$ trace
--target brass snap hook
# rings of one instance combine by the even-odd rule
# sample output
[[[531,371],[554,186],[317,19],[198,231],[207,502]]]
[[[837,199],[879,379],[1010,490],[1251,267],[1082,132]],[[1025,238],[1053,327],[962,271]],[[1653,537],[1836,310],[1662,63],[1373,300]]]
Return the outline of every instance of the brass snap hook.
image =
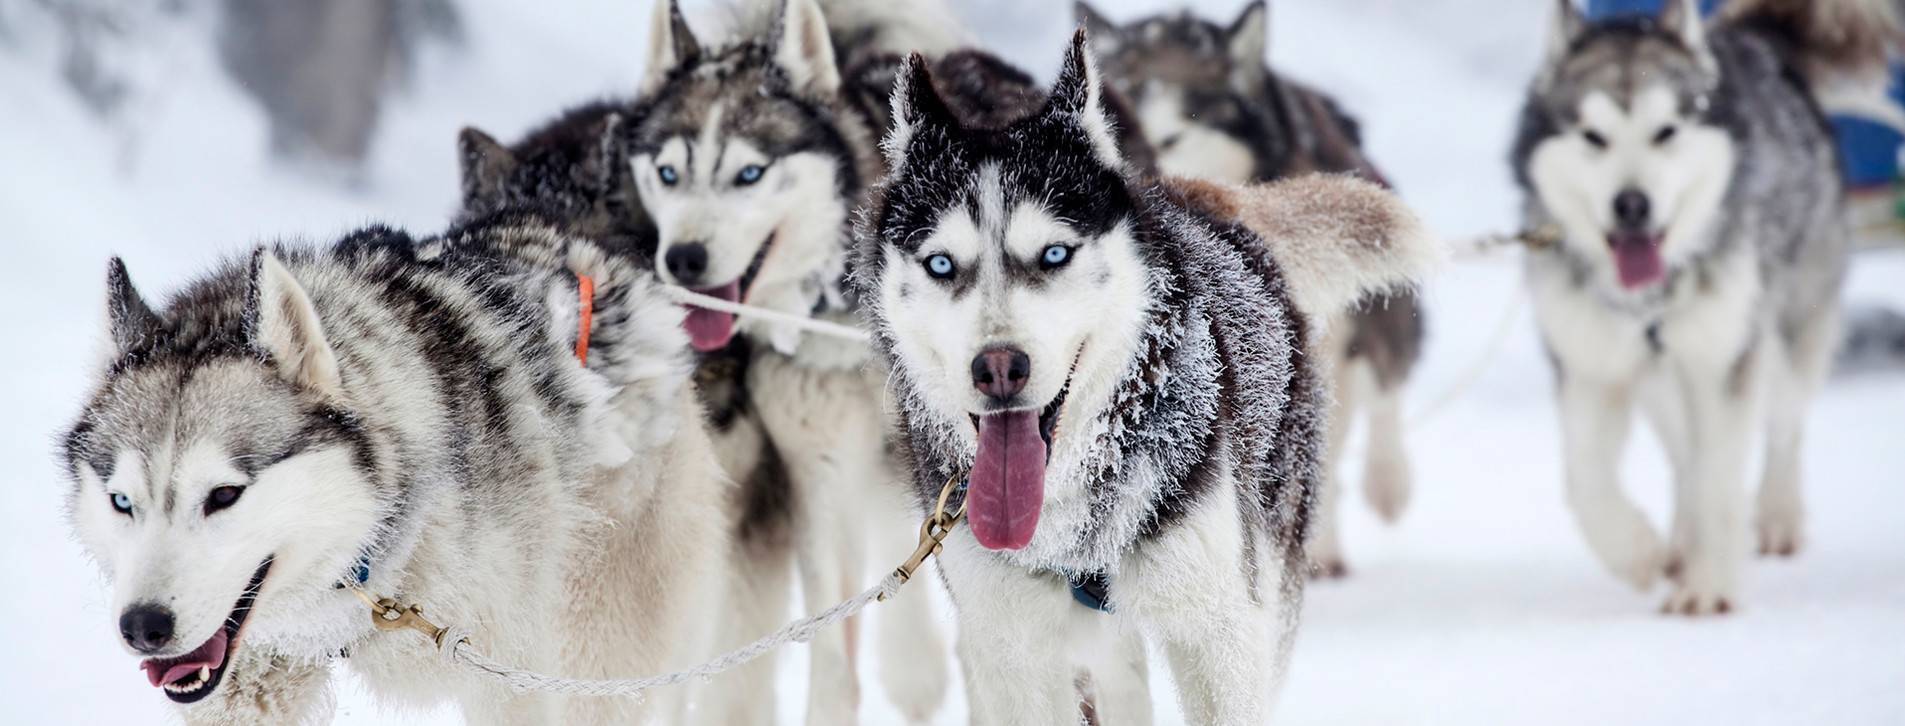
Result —
[[[441,647],[441,638],[446,629],[435,625],[423,617],[423,610],[419,605],[404,606],[390,598],[375,599],[356,585],[346,586],[370,607],[373,624],[379,631],[415,630],[428,636],[435,643]]]
[[[901,583],[907,582],[928,557],[943,551],[943,541],[950,533],[952,529],[965,516],[966,510],[964,501],[956,513],[948,515],[945,510],[949,495],[961,477],[956,475],[947,481],[940,494],[934,512],[921,523],[918,547],[907,560],[894,571]],[[883,595],[877,599],[884,601],[887,597]]]

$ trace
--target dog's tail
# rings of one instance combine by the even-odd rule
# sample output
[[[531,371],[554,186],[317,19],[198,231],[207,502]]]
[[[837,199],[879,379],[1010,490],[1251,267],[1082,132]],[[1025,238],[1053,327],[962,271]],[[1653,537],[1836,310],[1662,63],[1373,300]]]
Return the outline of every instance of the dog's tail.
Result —
[[[1905,36],[1901,31],[1898,10],[1890,0],[1731,0],[1721,7],[1721,22],[1752,28],[1782,39],[1801,63],[1817,93],[1846,82],[1881,81],[1887,76],[1889,52],[1899,48]]]
[[[1237,219],[1263,240],[1286,279],[1296,306],[1313,320],[1320,321],[1342,314],[1370,294],[1408,287],[1446,259],[1446,251],[1415,214],[1394,195],[1378,185],[1347,175],[1308,175],[1275,182],[1226,189]]]

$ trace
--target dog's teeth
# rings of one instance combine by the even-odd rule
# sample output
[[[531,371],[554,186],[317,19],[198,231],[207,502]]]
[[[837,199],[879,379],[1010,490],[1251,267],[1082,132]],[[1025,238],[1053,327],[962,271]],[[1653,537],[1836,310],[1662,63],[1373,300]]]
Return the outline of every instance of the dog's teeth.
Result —
[[[208,665],[202,665],[197,674],[199,684],[203,684],[204,682],[208,681],[210,673],[210,669]]]

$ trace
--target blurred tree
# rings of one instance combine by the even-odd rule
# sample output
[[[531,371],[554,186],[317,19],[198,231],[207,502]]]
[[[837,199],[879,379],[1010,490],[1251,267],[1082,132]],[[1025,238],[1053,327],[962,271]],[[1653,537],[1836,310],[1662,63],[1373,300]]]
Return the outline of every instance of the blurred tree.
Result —
[[[448,0],[224,0],[219,36],[220,56],[227,70],[265,109],[270,120],[272,151],[286,158],[314,158],[352,170],[366,157],[386,92],[407,76],[419,40],[431,35],[460,39],[460,24]]]

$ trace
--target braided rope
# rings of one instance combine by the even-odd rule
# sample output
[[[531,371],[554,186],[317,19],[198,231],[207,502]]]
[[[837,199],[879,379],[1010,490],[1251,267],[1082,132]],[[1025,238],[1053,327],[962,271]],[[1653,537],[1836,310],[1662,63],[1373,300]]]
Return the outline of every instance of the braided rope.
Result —
[[[1406,423],[1410,430],[1418,429],[1439,415],[1477,383],[1486,369],[1503,349],[1519,318],[1525,300],[1526,286],[1522,285],[1517,287],[1504,306],[1489,340],[1482,351],[1471,362],[1460,377],[1441,392],[1431,403],[1409,416]]]
[[[864,329],[770,309],[730,301],[694,292],[682,287],[662,284],[661,288],[668,297],[677,303],[715,311],[756,318],[776,323],[797,327],[804,331],[864,343],[870,341],[870,333]]]
[[[642,679],[600,680],[561,678],[503,665],[485,656],[469,642],[467,630],[454,626],[445,628],[439,641],[439,654],[444,660],[500,681],[517,693],[540,691],[583,696],[624,696],[640,698],[645,691],[657,687],[678,684],[693,679],[706,679],[754,660],[790,642],[807,642],[816,633],[860,612],[871,603],[895,594],[903,583],[897,574],[888,574],[872,587],[856,596],[813,616],[795,621],[776,632],[691,669]]]

